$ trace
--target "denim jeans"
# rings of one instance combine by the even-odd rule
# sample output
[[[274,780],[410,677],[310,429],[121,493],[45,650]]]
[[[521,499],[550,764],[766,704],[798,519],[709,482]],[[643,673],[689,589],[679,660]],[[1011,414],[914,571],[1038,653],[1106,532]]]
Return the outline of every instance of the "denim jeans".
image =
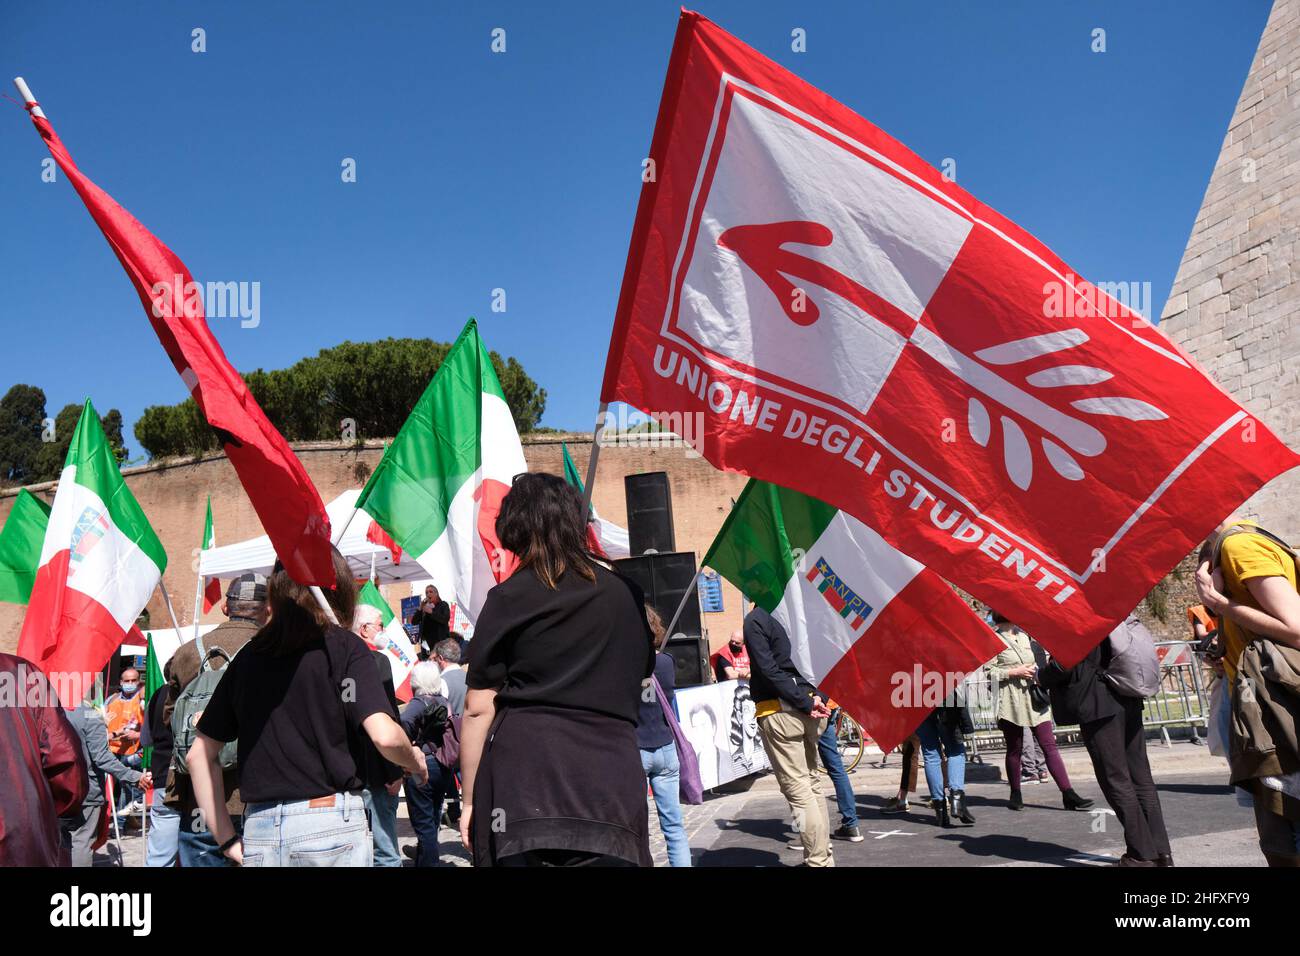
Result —
[[[375,790],[367,790],[362,792],[365,808],[369,812],[373,844],[373,867],[400,867],[402,858],[400,852],[397,833],[397,815],[400,800],[398,796],[390,796],[385,788],[380,787]]]
[[[675,743],[669,743],[655,750],[641,750],[641,763],[650,783],[662,832],[666,841],[670,867],[691,867],[691,854],[683,822],[680,800],[680,768]]]
[[[818,739],[818,750],[820,758],[834,786],[837,806],[842,827],[857,827],[859,823],[856,808],[856,799],[837,747],[835,718],[833,714],[825,730]]]
[[[143,799],[143,789],[138,786],[119,782],[114,780],[114,808],[116,812],[119,827],[124,827],[128,818],[124,812],[129,803]],[[118,757],[119,761],[124,765],[133,770],[142,770],[143,766],[142,754],[138,750],[136,753]]]
[[[939,721],[937,712],[931,712],[917,729],[916,733],[921,742],[926,780],[932,802],[945,799],[941,753],[939,748],[941,741],[947,758],[947,770],[949,787],[954,790],[964,790],[965,746],[958,729]]]
[[[370,867],[372,860],[372,840],[367,826],[364,800],[360,795],[342,793],[309,801],[249,804],[244,817],[243,865],[249,867]]]
[[[183,868],[201,868],[234,867],[233,863],[219,851],[219,847],[210,830],[189,824],[178,816],[178,847],[180,863]],[[237,831],[241,829],[241,818],[232,816],[232,821]],[[191,815],[197,819],[198,811],[193,810]]]
[[[439,865],[439,838],[443,801],[447,793],[455,791],[455,783],[450,772],[432,756],[426,754],[426,763],[429,775],[428,783],[422,787],[418,785],[413,777],[407,777],[405,781],[409,818],[418,840],[415,867],[435,867]]]
[[[179,840],[180,817],[178,811],[165,805],[163,801],[165,794],[161,788],[157,788],[152,791],[153,799],[149,812],[149,826],[147,840],[146,867],[171,867],[176,865],[179,852],[178,844]]]

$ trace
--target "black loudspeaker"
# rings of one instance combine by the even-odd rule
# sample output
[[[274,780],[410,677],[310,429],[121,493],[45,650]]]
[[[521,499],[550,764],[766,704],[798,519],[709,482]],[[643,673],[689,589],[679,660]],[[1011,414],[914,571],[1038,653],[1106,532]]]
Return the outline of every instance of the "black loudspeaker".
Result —
[[[711,683],[711,669],[709,661],[709,651],[707,639],[703,637],[681,637],[669,639],[665,652],[672,657],[675,667],[675,684],[677,688]]]
[[[630,551],[632,555],[642,555],[648,551],[663,552],[675,552],[675,539],[669,483],[666,471],[624,476]]]
[[[696,579],[695,555],[690,552],[666,552],[640,555],[614,561],[617,570],[637,583],[644,591],[647,604],[658,612],[665,626],[671,623],[685,593],[690,592],[675,625],[671,634],[664,650],[674,659],[676,687],[692,686],[711,682],[708,641],[703,635]]]

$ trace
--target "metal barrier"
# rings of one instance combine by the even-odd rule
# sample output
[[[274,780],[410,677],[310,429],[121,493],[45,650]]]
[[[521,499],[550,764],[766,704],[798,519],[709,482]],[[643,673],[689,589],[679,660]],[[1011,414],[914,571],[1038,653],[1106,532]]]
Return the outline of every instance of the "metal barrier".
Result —
[[[1156,642],[1157,653],[1162,663],[1160,691],[1144,703],[1143,724],[1149,730],[1159,730],[1165,746],[1173,746],[1168,728],[1186,726],[1199,736],[1196,727],[1208,728],[1209,708],[1206,667],[1192,651],[1192,644],[1185,641]],[[982,670],[965,681],[975,732],[965,737],[969,759],[979,762],[981,751],[1005,752],[1005,740],[996,722],[996,687],[986,671]],[[1081,743],[1078,725],[1057,725],[1054,730],[1059,744]]]

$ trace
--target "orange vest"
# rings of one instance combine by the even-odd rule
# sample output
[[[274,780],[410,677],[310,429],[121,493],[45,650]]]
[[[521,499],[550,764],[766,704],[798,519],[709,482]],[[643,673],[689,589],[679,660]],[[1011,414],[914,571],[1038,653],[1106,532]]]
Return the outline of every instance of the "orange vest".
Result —
[[[129,729],[139,732],[143,725],[143,693],[138,693],[132,698],[124,700],[120,694],[114,695],[106,704],[107,729],[109,736],[109,743],[111,751],[120,757],[135,753],[140,748],[139,739],[132,741],[120,738],[115,740],[112,734]]]

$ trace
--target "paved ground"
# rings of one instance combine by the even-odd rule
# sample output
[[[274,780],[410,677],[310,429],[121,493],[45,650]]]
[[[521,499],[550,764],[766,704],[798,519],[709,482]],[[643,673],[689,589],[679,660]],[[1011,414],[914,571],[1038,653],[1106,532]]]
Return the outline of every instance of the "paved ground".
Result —
[[[1017,813],[1006,808],[1007,787],[997,766],[972,764],[967,790],[977,826],[946,831],[937,826],[932,812],[916,804],[909,814],[886,816],[878,810],[898,786],[897,756],[882,770],[863,762],[852,775],[864,843],[835,842],[834,849],[838,866],[1096,866],[1112,864],[1123,851],[1122,835],[1110,811],[1070,812],[1062,810],[1059,793],[1051,783],[1023,787],[1027,808]],[[1264,862],[1256,847],[1252,811],[1239,805],[1226,783],[1225,761],[1190,743],[1150,744],[1150,754],[1178,866],[1262,866]],[[770,773],[751,779],[745,789],[712,793],[701,806],[683,808],[696,866],[794,866],[802,860],[788,824],[789,812]],[[1077,747],[1063,751],[1076,790],[1104,805],[1085,753]],[[453,831],[443,828],[441,848],[444,864],[465,867],[470,864]],[[127,866],[142,866],[143,846],[138,831],[123,835],[123,857]],[[651,802],[652,847],[657,865],[666,865],[666,853]],[[121,865],[111,845],[96,856],[96,866]],[[415,844],[404,808],[398,826],[403,845]],[[833,820],[836,816],[828,780],[825,789]]]

